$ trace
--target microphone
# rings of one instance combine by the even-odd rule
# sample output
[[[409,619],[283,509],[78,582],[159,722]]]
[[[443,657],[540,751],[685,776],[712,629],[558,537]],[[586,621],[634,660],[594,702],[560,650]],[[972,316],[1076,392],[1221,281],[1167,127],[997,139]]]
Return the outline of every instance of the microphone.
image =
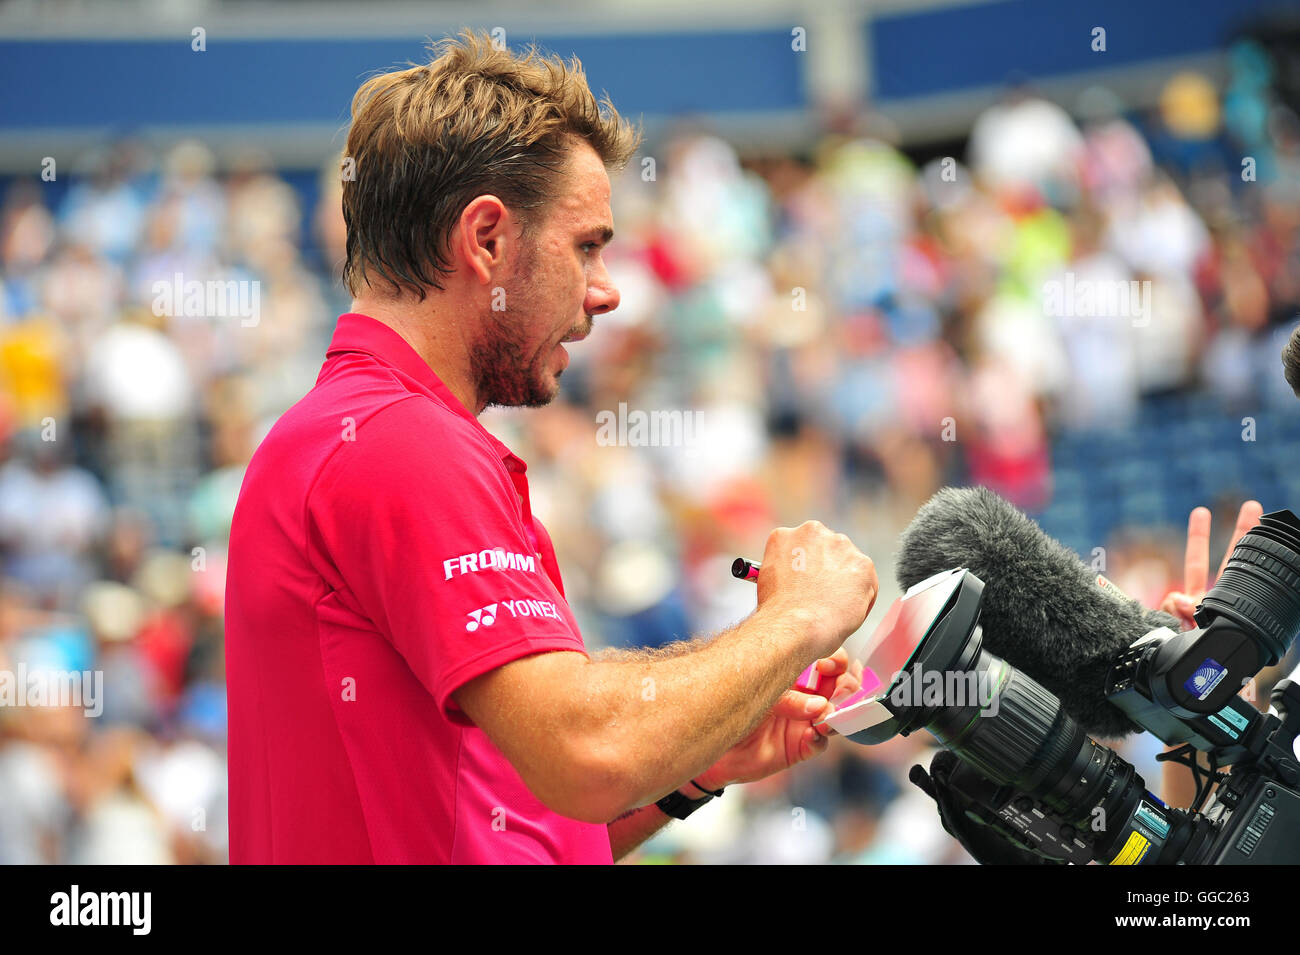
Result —
[[[1104,687],[1113,662],[1133,642],[1156,628],[1166,627],[1177,633],[1180,625],[1172,616],[1143,607],[1086,566],[1076,554],[1045,534],[1038,525],[994,492],[981,488],[944,488],[923,506],[901,537],[897,566],[899,584],[905,589],[942,571],[965,567],[985,583],[980,617],[984,648],[1026,673],[1059,698],[1065,711],[1091,734],[1114,738],[1140,730],[1124,713],[1105,698]]]

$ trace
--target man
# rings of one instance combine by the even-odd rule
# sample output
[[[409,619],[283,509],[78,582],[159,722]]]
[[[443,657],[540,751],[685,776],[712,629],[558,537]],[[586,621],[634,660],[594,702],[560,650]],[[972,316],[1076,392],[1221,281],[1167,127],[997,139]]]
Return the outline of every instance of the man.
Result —
[[[428,65],[372,78],[357,92],[345,159],[344,206],[352,312],[341,317],[315,388],[279,420],[250,463],[233,521],[226,606],[231,862],[610,862],[731,783],[761,778],[824,750],[824,730],[813,727],[834,692],[857,686],[840,645],[864,620],[878,592],[873,564],[845,538],[816,523],[773,531],[767,542],[753,616],[712,640],[590,659],[569,609],[548,535],[531,513],[525,465],[475,420],[488,405],[539,406],[555,398],[570,344],[589,335],[593,319],[619,304],[600,254],[613,235],[608,168],[628,162],[638,138],[607,102],[598,108],[578,64],[513,55],[468,32]],[[790,691],[797,674],[815,661],[822,676],[818,694]]]

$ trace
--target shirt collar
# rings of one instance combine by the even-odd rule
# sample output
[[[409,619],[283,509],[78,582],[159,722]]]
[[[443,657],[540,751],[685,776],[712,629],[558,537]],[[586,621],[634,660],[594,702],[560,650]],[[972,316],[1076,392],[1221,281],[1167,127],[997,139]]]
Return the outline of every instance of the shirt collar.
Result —
[[[451,411],[466,419],[485,437],[501,457],[510,471],[521,474],[526,471],[526,464],[510,451],[508,447],[488,431],[463,404],[402,336],[389,326],[369,316],[358,313],[341,314],[326,354],[327,360],[338,353],[355,352],[367,354],[399,370],[422,386]]]

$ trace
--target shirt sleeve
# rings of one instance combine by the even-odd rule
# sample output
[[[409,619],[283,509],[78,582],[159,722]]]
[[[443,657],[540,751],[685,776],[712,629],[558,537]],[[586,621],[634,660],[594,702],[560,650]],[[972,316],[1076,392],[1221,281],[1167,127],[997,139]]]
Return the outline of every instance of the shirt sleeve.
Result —
[[[317,477],[307,502],[310,551],[325,579],[361,612],[402,656],[450,719],[468,722],[450,695],[464,683],[520,657],[552,650],[585,651],[575,618],[546,572],[539,552],[526,529],[518,494],[500,457],[467,423],[417,397],[398,401],[357,425],[350,440],[346,430],[340,445]]]

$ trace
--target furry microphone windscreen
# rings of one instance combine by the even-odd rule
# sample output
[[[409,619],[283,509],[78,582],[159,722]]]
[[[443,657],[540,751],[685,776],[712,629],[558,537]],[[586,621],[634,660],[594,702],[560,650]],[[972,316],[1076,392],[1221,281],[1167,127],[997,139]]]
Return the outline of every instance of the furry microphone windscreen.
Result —
[[[1139,637],[1160,626],[1178,631],[1180,625],[1172,616],[1145,608],[1121,593],[1007,501],[985,488],[944,488],[925,504],[901,537],[898,559],[898,581],[904,589],[941,571],[965,567],[985,583],[980,621],[984,648],[1022,670],[1060,698],[1065,711],[1093,735],[1116,737],[1138,730],[1136,726],[1104,697],[1105,678],[1117,656]]]

